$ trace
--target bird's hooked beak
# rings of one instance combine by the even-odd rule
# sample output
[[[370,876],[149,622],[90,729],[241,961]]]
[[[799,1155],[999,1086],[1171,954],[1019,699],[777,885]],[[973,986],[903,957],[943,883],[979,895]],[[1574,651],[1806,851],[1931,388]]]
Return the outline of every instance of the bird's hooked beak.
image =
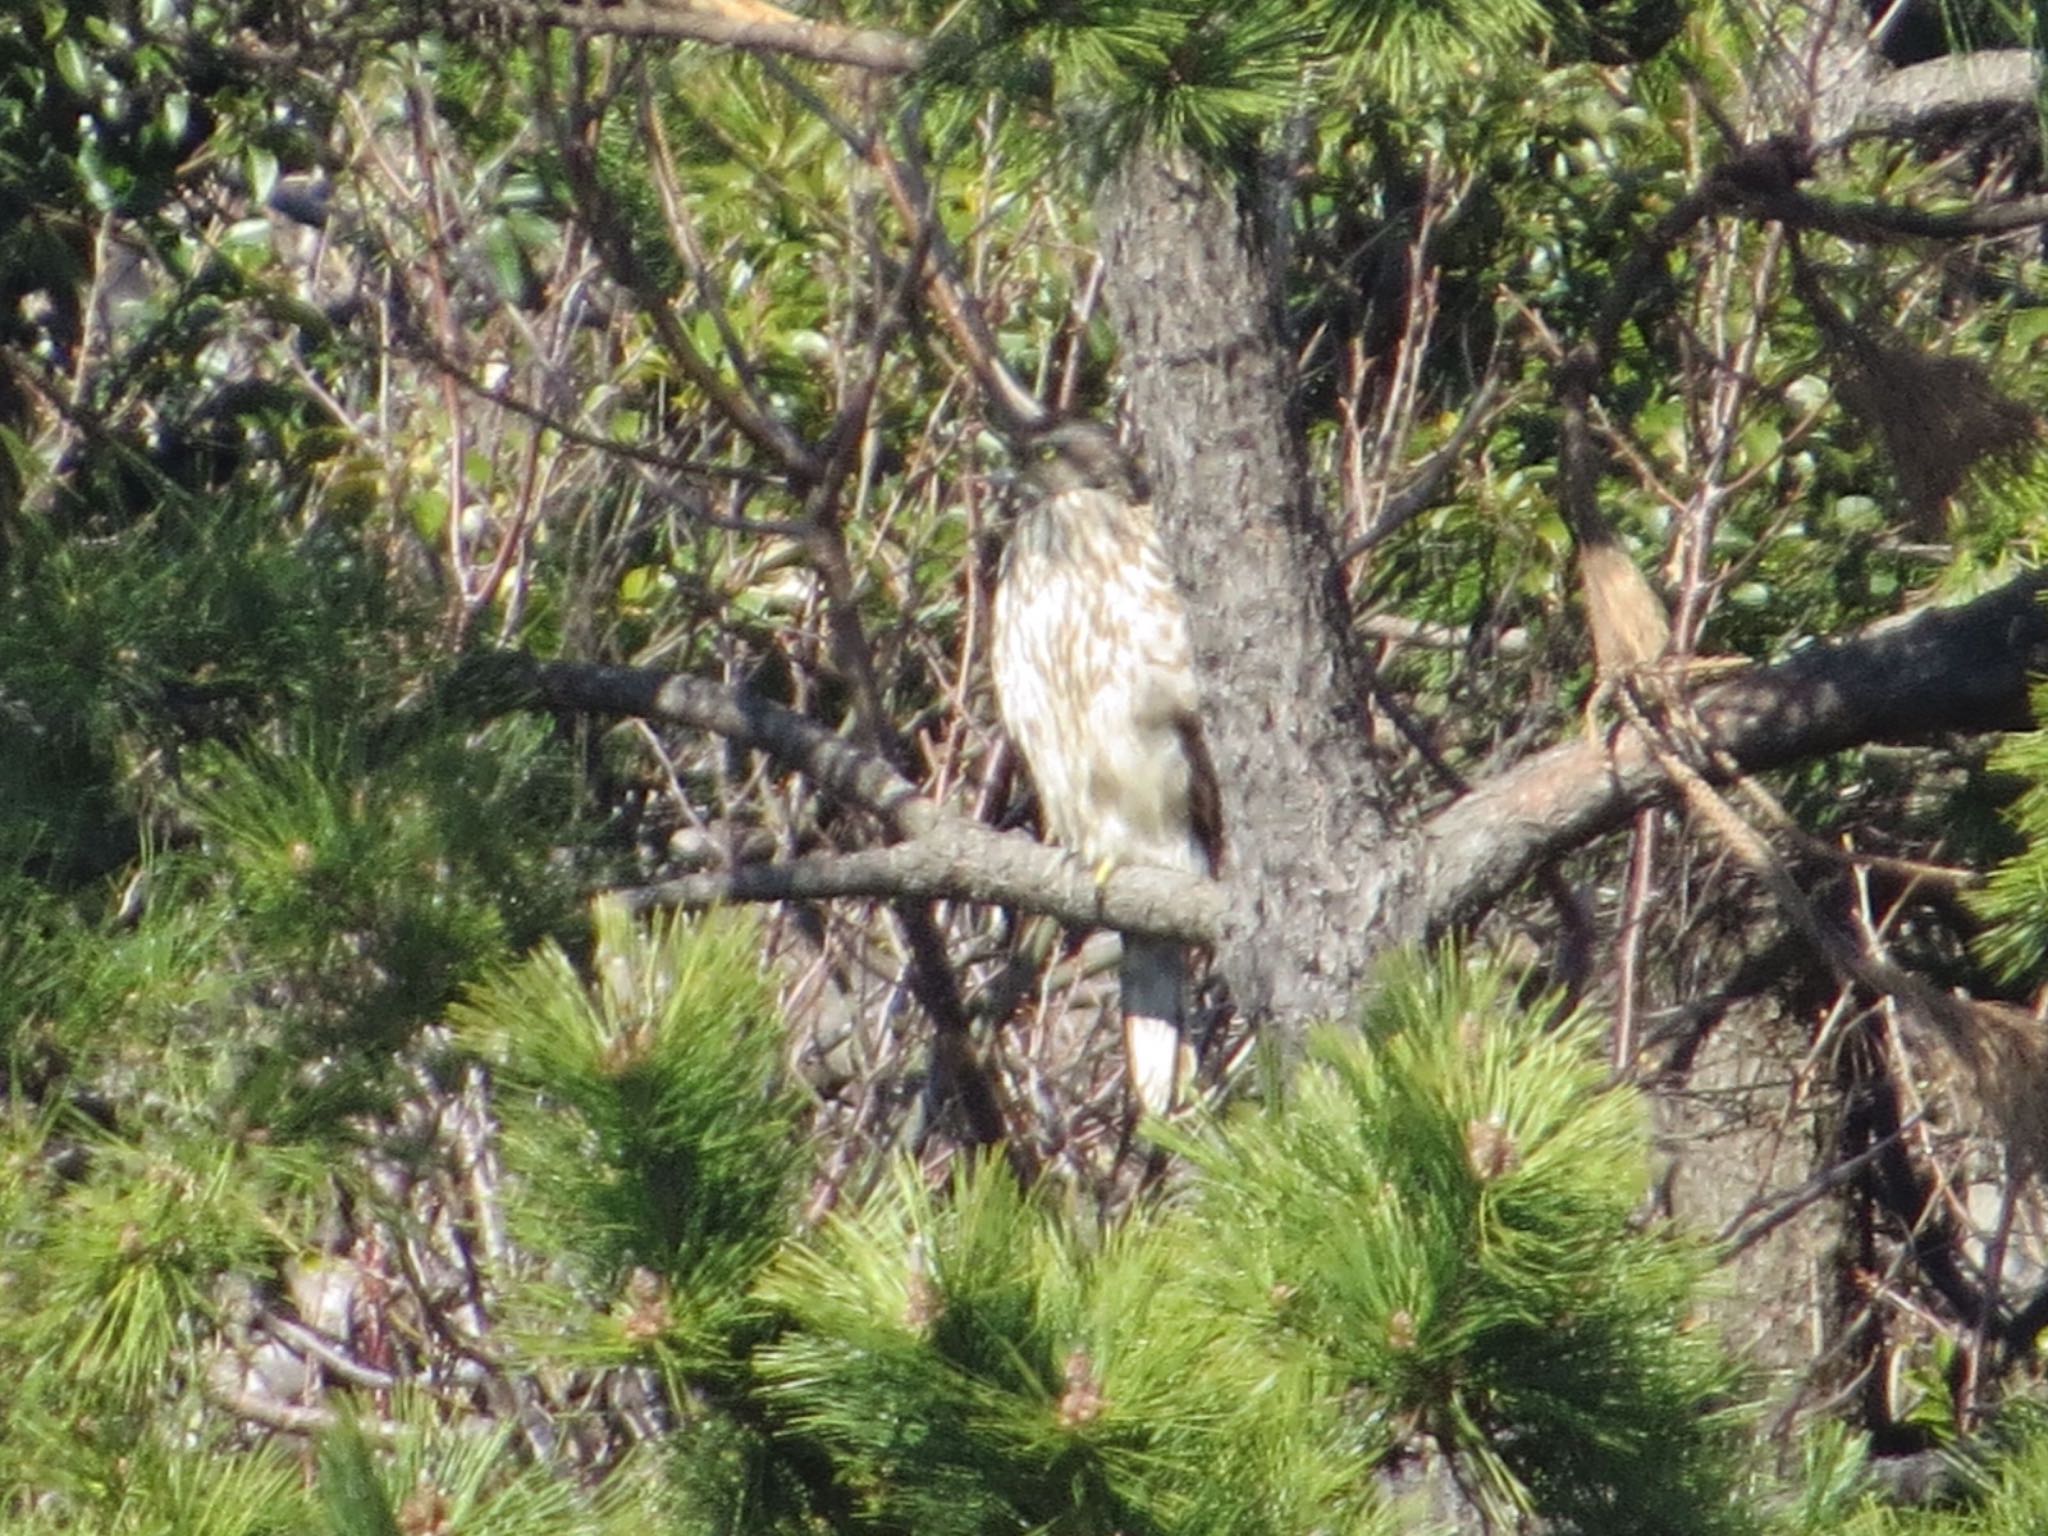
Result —
[[[988,499],[996,509],[1000,519],[1005,522],[1014,517],[1021,497],[1025,493],[1026,471],[1014,463],[1005,463],[982,472],[982,482]]]

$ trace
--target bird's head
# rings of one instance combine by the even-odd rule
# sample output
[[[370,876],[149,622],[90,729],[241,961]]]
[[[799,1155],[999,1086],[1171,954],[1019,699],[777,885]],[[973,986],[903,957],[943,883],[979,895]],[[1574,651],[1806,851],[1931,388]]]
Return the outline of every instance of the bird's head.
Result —
[[[1110,429],[1092,421],[1073,418],[1034,435],[1025,443],[1028,465],[1022,479],[1043,496],[1079,489],[1110,490],[1133,502],[1149,501],[1149,492],[1135,459],[1119,445]]]

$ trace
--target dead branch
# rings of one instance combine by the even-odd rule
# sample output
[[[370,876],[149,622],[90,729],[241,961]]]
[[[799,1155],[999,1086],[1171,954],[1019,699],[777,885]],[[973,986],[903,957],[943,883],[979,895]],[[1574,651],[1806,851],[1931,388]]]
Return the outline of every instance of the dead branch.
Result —
[[[557,113],[555,139],[576,213],[612,280],[633,295],[637,311],[647,318],[668,357],[714,409],[799,484],[815,484],[827,469],[817,450],[783,420],[761,408],[743,389],[735,386],[697,346],[669,298],[646,270],[645,264],[625,232],[632,226],[617,208],[598,167],[595,149],[587,136],[569,130],[574,113]],[[608,9],[597,14],[614,18],[623,12]]]
[[[898,842],[896,847],[690,877],[626,894],[641,906],[842,897],[948,897],[1012,905],[1078,925],[1098,925],[1204,943],[1214,932],[1221,898],[1215,884],[1153,869],[1121,868],[1102,880],[1070,855],[1020,835],[998,833],[931,801],[875,753],[853,745],[825,727],[768,701],[698,680],[644,669],[499,656],[489,665],[546,707],[593,714],[636,717],[706,730],[767,754],[839,801],[872,813]]]
[[[1213,883],[1168,871],[1134,866],[1116,870],[1105,879],[1072,855],[1019,834],[1003,834],[945,813],[923,836],[888,847],[696,874],[619,893],[633,906],[701,908],[725,903],[856,898],[962,899],[1050,915],[1070,925],[1110,927],[1202,943],[1212,938],[1222,899]]]
[[[1854,125],[1856,134],[1910,135],[1989,112],[2023,112],[2031,115],[2035,109],[2039,65],[2030,49],[2000,49],[1960,53],[1920,63],[1885,75],[1868,86]]]
[[[1744,198],[1741,208],[1752,216],[1780,221],[1788,226],[1830,234],[1846,240],[1873,243],[1909,240],[1950,240],[2006,234],[2034,228],[2048,221],[2048,196],[2023,198],[1952,213],[1935,213],[1887,204],[1836,202],[1786,188]]]
[[[1462,460],[1473,439],[1496,419],[1504,398],[1499,375],[1489,371],[1447,440],[1418,467],[1410,481],[1387,499],[1372,524],[1339,552],[1339,563],[1347,563],[1370,551],[1437,503],[1447,480]]]
[[[570,662],[539,663],[521,655],[490,657],[491,670],[504,669],[504,682],[524,688],[546,707],[602,715],[635,717],[703,729],[766,753],[784,766],[802,774],[838,801],[869,811],[896,837],[913,838],[933,828],[949,813],[925,799],[916,787],[873,752],[855,746],[827,728],[756,695],[683,676],[648,669]]]
[[[968,284],[955,252],[939,227],[932,210],[932,195],[917,156],[921,128],[913,115],[904,125],[906,156],[893,156],[878,134],[869,145],[867,158],[879,173],[898,214],[911,228],[928,231],[933,253],[928,289],[935,309],[1002,423],[1011,431],[1039,430],[1050,422],[1050,412],[1013,373],[1003,359],[979,297]]]
[[[963,899],[1002,904],[1072,922],[1207,943],[1219,932],[1223,900],[1216,884],[1156,870],[1122,867],[1101,880],[1066,853],[1015,834],[1000,834],[932,801],[881,759],[789,709],[709,683],[649,670],[498,655],[476,662],[522,690],[524,703],[589,714],[640,717],[712,732],[760,751],[841,802],[871,812],[899,846],[697,876],[628,893],[644,906],[873,896]],[[1712,743],[1745,773],[1761,771],[1868,743],[1923,741],[1940,734],[2027,728],[2029,671],[2048,665],[2048,615],[2037,601],[2048,576],[2027,576],[1969,604],[1888,620],[1852,638],[1820,645],[1701,693],[1695,707]],[[1626,735],[1613,746],[1573,738],[1491,778],[1408,833],[1369,850],[1372,861],[1399,874],[1415,905],[1398,927],[1413,936],[1447,929],[1519,885],[1545,863],[1624,825],[1637,810],[1675,794],[1664,770],[1638,740]]]
[[[1869,743],[1925,741],[1943,734],[2029,728],[2028,675],[2048,661],[2048,616],[2038,600],[2048,578],[2031,574],[1969,604],[1883,621],[1851,639],[1815,645],[1785,662],[1756,670],[1700,694],[1695,704],[1710,741],[1744,772],[1757,772]],[[1413,860],[1428,911],[1420,932],[1451,926],[1518,885],[1542,863],[1625,824],[1637,809],[1672,793],[1665,773],[1640,742],[1626,736],[1614,745],[1577,740],[1554,747],[1479,785],[1471,795],[1443,809],[1401,843],[1397,856]]]
[[[312,1438],[327,1435],[343,1422],[343,1415],[331,1409],[286,1403],[252,1391],[209,1383],[204,1394],[214,1405],[240,1419],[285,1433]],[[400,1426],[385,1420],[356,1417],[355,1428],[375,1446],[392,1446],[401,1440]]]
[[[844,27],[807,20],[755,0],[689,0],[685,4],[581,7],[522,3],[518,0],[489,0],[487,9],[512,20],[588,34],[687,40],[858,68],[886,75],[905,74],[922,62],[923,44],[892,32]]]

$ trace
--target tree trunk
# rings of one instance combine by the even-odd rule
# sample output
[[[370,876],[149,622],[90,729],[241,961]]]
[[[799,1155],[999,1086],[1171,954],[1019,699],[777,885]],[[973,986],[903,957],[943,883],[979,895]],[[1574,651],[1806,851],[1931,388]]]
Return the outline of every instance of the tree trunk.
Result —
[[[1188,602],[1206,726],[1223,793],[1227,912],[1216,955],[1241,1011],[1292,1031],[1304,1021],[1343,1015],[1373,953],[1401,924],[1389,922],[1397,891],[1371,854],[1388,830],[1361,726],[1363,667],[1347,642],[1349,627],[1329,528],[1314,503],[1292,411],[1292,372],[1247,217],[1226,186],[1192,163],[1142,149],[1104,186],[1097,205],[1109,304],[1118,326],[1130,397],[1174,569]]]

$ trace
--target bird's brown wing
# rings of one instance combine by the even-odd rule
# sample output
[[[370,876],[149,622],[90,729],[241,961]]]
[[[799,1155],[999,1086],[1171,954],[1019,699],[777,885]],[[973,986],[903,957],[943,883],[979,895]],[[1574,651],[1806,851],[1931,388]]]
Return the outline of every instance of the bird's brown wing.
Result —
[[[1204,853],[1211,878],[1221,875],[1224,864],[1225,845],[1218,779],[1200,718],[1189,713],[1178,718],[1175,724],[1190,769],[1189,812],[1192,834]]]

